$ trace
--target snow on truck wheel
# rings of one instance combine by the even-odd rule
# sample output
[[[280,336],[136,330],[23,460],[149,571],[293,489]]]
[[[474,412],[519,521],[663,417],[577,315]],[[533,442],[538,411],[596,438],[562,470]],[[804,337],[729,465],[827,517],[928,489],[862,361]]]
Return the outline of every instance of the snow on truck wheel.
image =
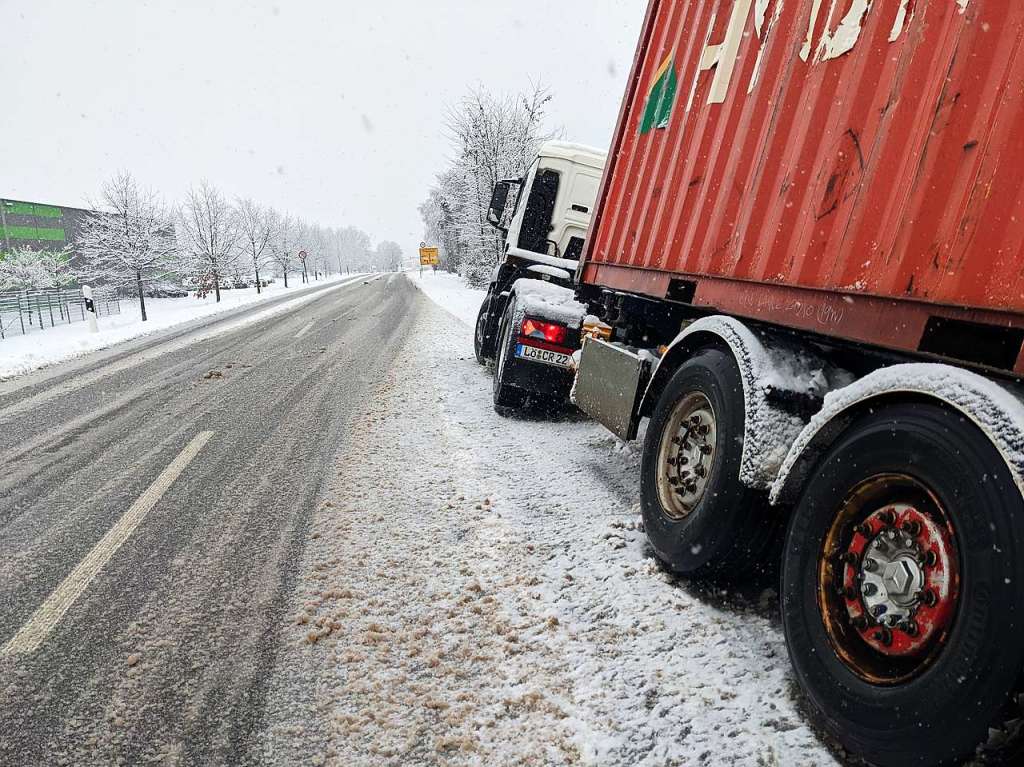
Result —
[[[474,332],[474,352],[477,362],[481,365],[486,365],[490,356],[486,343],[486,328],[489,315],[491,299],[489,295],[482,303],[476,320]]]
[[[813,468],[791,518],[785,545],[781,587],[784,631],[796,675],[827,730],[848,748],[878,765],[943,764],[969,756],[994,727],[1022,715],[1013,698],[1019,691],[1024,658],[1024,589],[1024,502],[1008,466],[986,434],[961,413],[937,403],[915,402],[879,405],[851,423]]]
[[[737,581],[771,570],[776,557],[771,551],[780,516],[768,509],[766,492],[749,488],[739,481],[745,418],[743,391],[738,368],[732,355],[711,346],[697,352],[676,371],[663,390],[652,412],[644,443],[641,473],[641,505],[648,540],[661,561],[675,572],[693,577],[707,577],[722,581]]]
[[[514,301],[510,301],[502,317],[497,340],[497,353],[493,378],[493,401],[494,407],[500,414],[522,407],[526,401],[525,392],[508,382],[511,360],[515,344],[515,336],[513,331],[514,319]]]

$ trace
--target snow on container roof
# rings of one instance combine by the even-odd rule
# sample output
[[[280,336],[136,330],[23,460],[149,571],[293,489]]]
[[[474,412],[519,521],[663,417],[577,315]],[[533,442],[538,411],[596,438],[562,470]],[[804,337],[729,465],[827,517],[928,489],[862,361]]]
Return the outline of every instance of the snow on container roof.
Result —
[[[543,143],[538,151],[539,156],[563,159],[576,163],[588,165],[595,168],[604,168],[607,156],[607,151],[602,149],[578,143],[559,141],[548,141]]]

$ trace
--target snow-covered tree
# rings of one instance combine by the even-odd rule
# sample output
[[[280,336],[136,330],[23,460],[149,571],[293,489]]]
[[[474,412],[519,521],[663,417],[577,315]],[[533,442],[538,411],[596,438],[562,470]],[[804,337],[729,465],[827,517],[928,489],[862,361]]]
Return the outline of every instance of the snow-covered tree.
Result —
[[[161,197],[152,190],[140,188],[130,173],[123,172],[104,184],[99,202],[93,205],[99,210],[83,219],[75,240],[75,248],[83,260],[82,281],[100,282],[132,292],[138,297],[142,321],[146,321],[145,286],[150,280],[162,277],[171,269],[177,249],[170,211]]]
[[[258,204],[249,198],[238,200],[236,204],[240,240],[245,251],[246,263],[252,267],[255,277],[257,293],[261,293],[260,269],[264,267],[270,258],[270,244],[275,235],[275,225],[279,219],[274,211]]]
[[[274,235],[271,239],[269,246],[271,259],[284,280],[284,287],[288,288],[288,275],[295,263],[295,248],[296,236],[295,221],[289,213],[282,216],[278,215]]]
[[[398,271],[401,269],[403,252],[401,246],[397,243],[385,240],[378,243],[376,251],[376,260],[379,268],[388,271]]]
[[[179,216],[179,222],[183,251],[182,268],[198,281],[200,285],[211,284],[218,303],[221,299],[220,290],[221,279],[231,274],[241,255],[238,215],[222,194],[208,182],[204,181],[199,186],[190,189]]]
[[[343,263],[346,271],[363,269],[367,259],[367,255],[370,251],[371,239],[367,233],[353,226],[348,226],[338,230],[336,235],[338,246],[338,267],[341,272]]]
[[[494,96],[481,87],[473,90],[458,104],[447,109],[445,122],[455,151],[453,165],[439,175],[427,201],[420,208],[428,240],[441,246],[445,267],[459,272],[472,284],[485,284],[502,251],[501,234],[487,223],[486,215],[494,185],[501,179],[523,176],[542,142],[554,136],[544,129],[545,108],[552,96],[543,87],[535,86],[530,92],[513,97]]]

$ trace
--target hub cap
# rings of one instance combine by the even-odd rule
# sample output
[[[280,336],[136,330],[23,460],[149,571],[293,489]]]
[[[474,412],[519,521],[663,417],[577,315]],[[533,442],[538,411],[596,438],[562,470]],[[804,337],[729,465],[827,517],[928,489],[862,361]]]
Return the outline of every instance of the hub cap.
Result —
[[[897,683],[913,677],[927,666],[944,645],[955,616],[959,585],[959,569],[952,526],[935,498],[911,478],[900,475],[885,475],[864,483],[851,494],[830,530],[819,571],[819,598],[829,638],[841,659],[860,677],[876,683]]]
[[[662,437],[657,470],[659,496],[664,510],[671,518],[680,519],[689,515],[699,503],[706,490],[714,463],[717,432],[715,413],[710,402],[702,392],[692,392],[680,400],[669,419]]]

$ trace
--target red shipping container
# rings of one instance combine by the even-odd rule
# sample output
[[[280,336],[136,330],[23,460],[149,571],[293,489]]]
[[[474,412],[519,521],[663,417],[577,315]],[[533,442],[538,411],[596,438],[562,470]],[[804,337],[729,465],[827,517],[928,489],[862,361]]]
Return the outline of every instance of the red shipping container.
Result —
[[[584,259],[582,282],[672,300],[895,349],[944,352],[928,345],[938,320],[1021,334],[1024,325],[1024,2],[1003,0],[651,0],[619,119]],[[1018,343],[1006,368],[1024,372],[1024,353]]]

